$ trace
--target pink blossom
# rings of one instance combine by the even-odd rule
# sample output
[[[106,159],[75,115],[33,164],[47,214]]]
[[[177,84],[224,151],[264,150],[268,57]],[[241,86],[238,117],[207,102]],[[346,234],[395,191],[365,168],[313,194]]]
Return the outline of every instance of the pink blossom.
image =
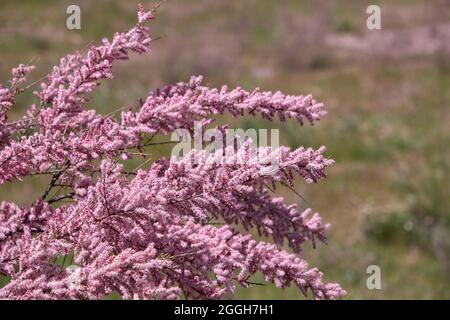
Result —
[[[269,166],[265,159],[276,151],[271,148],[258,148],[256,154],[248,154],[249,140],[240,146],[232,156],[246,161],[223,162],[220,157],[235,149],[234,144],[212,153],[195,150],[185,155],[178,161],[151,158],[151,139],[157,134],[167,134],[181,128],[193,130],[195,120],[207,125],[212,122],[210,116],[227,113],[233,116],[260,115],[266,120],[294,118],[300,125],[307,121],[314,125],[324,114],[323,105],[309,96],[297,96],[238,88],[230,90],[225,86],[219,89],[209,88],[201,84],[202,77],[192,77],[190,81],[150,92],[137,108],[122,112],[119,120],[86,108],[89,94],[104,80],[112,77],[113,64],[119,60],[128,59],[131,52],[141,54],[149,52],[150,39],[149,29],[142,24],[154,17],[139,5],[137,23],[129,32],[115,34],[111,40],[104,39],[101,46],[92,46],[85,56],[77,53],[64,57],[41,84],[41,89],[35,93],[37,100],[19,121],[8,122],[7,113],[15,104],[26,76],[34,67],[22,65],[13,70],[9,87],[0,86],[0,184],[31,175],[50,177],[50,182],[39,198],[27,209],[6,201],[0,203],[0,273],[11,280],[0,289],[0,299],[100,299],[116,291],[125,299],[221,299],[225,294],[233,293],[237,285],[247,287],[251,285],[251,275],[261,272],[265,280],[281,288],[295,284],[304,295],[319,299],[338,299],[346,293],[338,284],[323,282],[321,272],[298,255],[306,243],[326,242],[325,231],[329,227],[313,209],[299,210],[296,204],[287,205],[281,197],[272,197],[273,188],[282,185],[293,188],[296,175],[308,183],[315,183],[326,176],[325,171],[335,162],[325,156],[325,149],[279,147],[279,168],[272,176],[260,173]],[[122,163],[141,156],[154,159],[149,168],[127,171]],[[271,243],[257,240],[247,233],[254,228]],[[281,248],[287,243],[291,252]],[[61,193],[54,192],[57,187],[61,188]],[[63,258],[66,263],[56,263]]]

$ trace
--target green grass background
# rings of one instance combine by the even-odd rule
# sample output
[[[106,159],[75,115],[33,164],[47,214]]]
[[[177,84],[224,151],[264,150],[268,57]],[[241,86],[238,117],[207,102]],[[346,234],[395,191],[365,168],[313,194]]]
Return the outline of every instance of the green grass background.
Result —
[[[209,0],[168,0],[150,25],[154,37],[165,36],[152,44],[152,53],[115,66],[115,79],[101,83],[88,106],[105,114],[124,105],[133,105],[150,90],[164,84],[188,80],[191,74],[204,74],[207,85],[216,86],[226,84],[251,89],[257,86],[267,90],[279,90],[291,94],[312,94],[326,105],[329,114],[317,125],[300,127],[295,122],[267,123],[258,118],[232,119],[224,116],[220,122],[230,122],[233,127],[256,128],[279,128],[282,143],[294,147],[327,145],[328,155],[336,160],[336,166],[329,170],[327,179],[312,186],[298,180],[297,189],[331,226],[328,245],[304,252],[305,258],[324,272],[326,280],[339,282],[348,292],[346,299],[421,299],[450,298],[450,200],[449,176],[450,110],[450,62],[446,34],[420,34],[421,30],[440,30],[449,26],[450,6],[447,1],[355,1],[257,0],[231,1]],[[137,1],[26,1],[0,0],[0,81],[7,81],[11,67],[32,60],[39,66],[31,76],[34,81],[47,74],[61,56],[112,35],[115,31],[126,30],[134,23]],[[28,205],[41,193],[47,180],[27,177],[23,182],[6,183],[0,190],[0,199]],[[282,290],[266,285],[237,290],[237,299],[302,299],[296,287]],[[382,9],[382,30],[370,31],[365,28],[366,10],[368,3],[378,3]],[[66,30],[66,6],[75,3],[81,7],[81,30]],[[380,265],[382,275],[382,290],[368,290],[366,268],[372,264]],[[14,120],[33,102],[31,92],[23,95],[10,116]],[[290,191],[279,189],[288,202],[298,202],[302,208],[306,205]],[[169,149],[163,147],[152,150],[155,158],[168,154]],[[416,50],[411,49],[413,40],[422,41]],[[149,9],[156,1],[142,1]]]

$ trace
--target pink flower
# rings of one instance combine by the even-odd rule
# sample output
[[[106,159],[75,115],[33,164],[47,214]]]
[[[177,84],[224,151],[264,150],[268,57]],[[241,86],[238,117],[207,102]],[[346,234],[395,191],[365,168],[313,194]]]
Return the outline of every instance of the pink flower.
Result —
[[[41,89],[35,93],[38,100],[18,122],[8,122],[7,113],[13,106],[27,75],[34,67],[21,65],[13,70],[9,87],[0,86],[0,186],[8,181],[32,175],[49,175],[49,185],[31,207],[23,208],[8,202],[0,203],[0,274],[10,278],[10,282],[0,289],[0,299],[100,299],[114,291],[127,299],[177,299],[181,297],[199,299],[218,299],[235,290],[236,285],[251,286],[250,277],[260,271],[266,280],[281,288],[295,284],[304,295],[315,298],[338,299],[346,293],[338,284],[322,282],[322,273],[298,256],[306,243],[326,242],[325,232],[328,227],[312,209],[300,211],[295,204],[287,205],[281,197],[271,198],[272,188],[280,184],[292,187],[295,174],[310,184],[324,178],[326,169],[335,163],[324,156],[325,146],[318,149],[279,147],[279,169],[272,175],[261,174],[268,165],[257,156],[273,154],[273,148],[258,148],[256,155],[248,153],[249,141],[240,146],[233,157],[245,159],[244,163],[214,161],[235,149],[234,145],[210,154],[196,149],[175,162],[163,158],[152,162],[148,169],[126,171],[123,164],[137,157],[151,158],[151,141],[155,134],[167,134],[181,128],[193,130],[195,120],[207,125],[212,122],[210,116],[227,113],[233,116],[260,115],[266,120],[294,118],[301,125],[306,121],[314,125],[325,113],[323,106],[310,96],[292,96],[255,89],[250,92],[240,88],[230,90],[225,86],[219,89],[209,88],[201,84],[202,77],[192,77],[188,83],[181,83],[150,92],[137,109],[122,112],[118,121],[110,114],[106,116],[85,108],[90,94],[103,80],[112,78],[112,66],[118,60],[128,59],[131,52],[142,54],[148,52],[151,39],[144,22],[154,18],[139,5],[137,23],[129,32],[115,34],[111,40],[104,39],[102,45],[91,47],[85,56],[77,53],[64,57],[41,84]],[[254,228],[274,243],[258,241],[244,232]],[[287,243],[293,253],[280,248]]]

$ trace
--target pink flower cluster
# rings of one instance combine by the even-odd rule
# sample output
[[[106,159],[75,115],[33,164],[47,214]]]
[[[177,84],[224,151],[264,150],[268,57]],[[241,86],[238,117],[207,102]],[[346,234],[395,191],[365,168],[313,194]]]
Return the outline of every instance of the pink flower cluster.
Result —
[[[218,299],[235,290],[236,285],[247,287],[252,285],[251,276],[260,272],[266,281],[282,288],[295,284],[304,295],[316,298],[336,299],[346,294],[338,284],[322,282],[322,273],[299,256],[305,243],[326,242],[325,232],[328,227],[311,208],[300,212],[295,205],[287,205],[282,198],[272,198],[271,193],[278,184],[292,188],[295,174],[310,183],[325,177],[325,170],[334,163],[324,156],[325,148],[313,149],[281,147],[278,151],[280,156],[279,171],[269,176],[260,174],[265,165],[262,159],[246,155],[246,143],[235,153],[235,157],[246,157],[245,163],[212,161],[223,151],[210,154],[195,149],[175,163],[165,158],[153,162],[148,169],[125,171],[123,163],[136,155],[147,155],[151,150],[151,140],[157,134],[168,134],[180,128],[192,130],[196,121],[211,123],[209,116],[227,112],[234,116],[259,114],[268,121],[277,116],[282,122],[291,117],[302,124],[306,118],[312,125],[324,115],[323,106],[310,96],[288,96],[278,92],[246,91],[240,88],[229,91],[227,87],[212,89],[201,84],[201,77],[192,77],[188,83],[179,83],[151,93],[141,101],[140,108],[122,112],[119,120],[86,108],[88,96],[103,79],[111,78],[114,61],[128,59],[130,52],[148,53],[151,40],[144,22],[154,17],[140,6],[136,26],[126,33],[116,33],[111,41],[104,40],[101,46],[91,47],[85,56],[78,53],[65,57],[44,81],[36,95],[40,101],[30,107],[23,118],[14,122],[8,122],[7,113],[13,106],[27,75],[34,67],[22,65],[15,69],[9,87],[0,87],[0,184],[30,175],[49,176],[51,180],[42,195],[27,209],[5,201],[0,203],[0,274],[10,281],[0,289],[0,299],[98,299],[115,292],[128,299]],[[261,236],[272,238],[273,244],[255,240],[251,235],[242,232],[256,229]],[[271,154],[271,148],[259,148],[258,153]],[[281,249],[287,243],[292,253]]]
[[[137,112],[128,112],[121,115],[125,126],[134,127],[137,131],[148,132],[168,133],[178,128],[192,128],[194,121],[199,121],[210,115],[221,114],[228,112],[234,116],[242,116],[246,113],[253,115],[259,114],[267,120],[272,120],[276,114],[281,121],[285,121],[287,117],[297,119],[302,125],[305,118],[312,124],[319,120],[326,113],[323,109],[323,104],[316,102],[311,95],[305,96],[287,96],[279,92],[266,92],[256,89],[252,92],[248,92],[239,87],[229,92],[227,85],[219,89],[211,89],[201,85],[202,76],[192,77],[188,83],[179,83],[151,93],[142,104],[141,109]]]

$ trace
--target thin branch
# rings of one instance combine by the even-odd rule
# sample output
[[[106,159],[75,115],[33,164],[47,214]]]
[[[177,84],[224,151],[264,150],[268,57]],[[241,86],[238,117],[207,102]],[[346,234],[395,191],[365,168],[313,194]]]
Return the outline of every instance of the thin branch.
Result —
[[[306,203],[310,206],[312,205],[299,193],[293,188],[285,183],[283,182],[281,182],[282,185],[286,187],[292,191]]]
[[[47,187],[43,194],[40,198],[43,200],[45,200],[45,199],[48,195],[54,186],[54,185],[62,173],[62,170],[61,172],[53,174],[51,181]]]
[[[72,199],[75,194],[76,193],[70,193],[68,194],[67,194],[51,199],[48,201],[46,201],[50,204],[60,201],[64,199]]]

